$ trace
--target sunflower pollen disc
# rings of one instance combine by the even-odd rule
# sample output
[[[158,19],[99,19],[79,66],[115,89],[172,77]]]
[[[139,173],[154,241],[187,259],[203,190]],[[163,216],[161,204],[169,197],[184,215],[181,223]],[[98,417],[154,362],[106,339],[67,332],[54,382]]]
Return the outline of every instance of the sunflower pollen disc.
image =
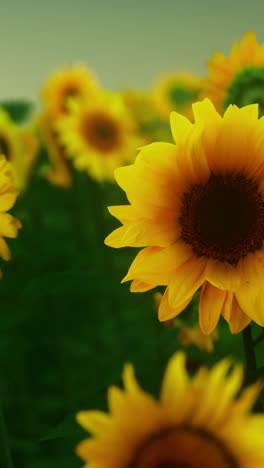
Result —
[[[221,261],[236,266],[241,258],[262,248],[264,236],[264,203],[256,182],[242,174],[212,174],[206,184],[192,184],[182,197],[181,213],[179,219],[181,227],[181,236],[184,241],[192,246],[194,252],[198,257],[203,256]]]
[[[93,147],[100,151],[106,152],[110,152],[114,150],[119,146],[120,142],[120,134],[119,129],[115,121],[109,117],[98,112],[95,114],[87,115],[83,122],[82,129],[83,133],[85,137]]]
[[[134,459],[128,468],[222,468],[239,468],[236,461],[222,442],[201,429],[196,429],[185,427],[173,427],[164,430],[149,437],[139,448]]]
[[[61,109],[62,113],[67,112],[68,112],[68,108],[67,103],[70,97],[71,98],[75,98],[81,96],[77,87],[73,85],[69,85],[64,91],[61,105]]]

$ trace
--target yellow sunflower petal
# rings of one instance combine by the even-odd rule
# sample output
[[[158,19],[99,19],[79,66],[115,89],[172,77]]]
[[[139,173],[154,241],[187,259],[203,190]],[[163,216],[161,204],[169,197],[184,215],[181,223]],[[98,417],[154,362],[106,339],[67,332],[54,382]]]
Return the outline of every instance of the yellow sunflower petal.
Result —
[[[206,393],[203,393],[201,401],[199,406],[196,410],[192,417],[192,423],[196,425],[200,425],[206,422],[210,425],[210,420],[213,416],[215,407],[216,395],[220,397],[221,390],[223,389],[223,384],[225,380],[226,374],[230,367],[230,361],[226,359],[226,360],[220,362],[215,365],[206,379]],[[204,385],[205,382],[201,378],[200,384]]]
[[[225,290],[235,291],[239,288],[240,284],[240,277],[239,270],[235,267],[226,262],[221,262],[218,260],[210,259],[207,264],[205,274],[206,278],[211,284],[217,288]]]
[[[21,223],[16,219],[9,214],[7,213],[0,213],[0,235],[7,237],[13,238],[17,237],[17,230],[21,227]]]
[[[257,382],[242,390],[239,399],[235,402],[233,404],[232,412],[234,415],[234,419],[243,417],[251,410],[257,399],[260,393],[263,388],[263,383],[259,382]]]
[[[215,287],[206,281],[203,286],[200,298],[199,307],[199,323],[202,331],[205,335],[209,335],[216,327],[222,311],[224,304],[226,296],[226,292]]]
[[[178,143],[183,143],[192,129],[192,124],[187,118],[180,114],[175,112],[171,112],[170,117],[170,122],[172,134],[175,142]]]
[[[182,403],[184,399],[189,382],[188,376],[186,372],[186,359],[183,353],[179,352],[172,357],[168,363],[163,380],[160,397],[162,404],[166,407],[172,412],[174,412],[175,416],[181,419],[182,416],[181,411],[183,407]],[[175,377],[177,380],[177,386],[175,386]]]
[[[202,136],[204,132],[204,126],[202,122],[197,124],[194,129],[189,139],[188,143],[186,146],[187,155],[189,153],[195,176],[195,182],[198,178],[201,183],[205,183],[208,179],[210,175],[210,171],[207,159],[202,141]]]
[[[242,311],[245,311],[248,316],[261,326],[264,326],[264,298],[262,285],[264,272],[264,258],[250,255],[243,260],[241,267],[241,286],[237,292],[236,290],[236,299]]]
[[[165,176],[171,178],[177,172],[172,170],[172,164],[174,160],[176,166],[177,155],[176,146],[170,143],[160,142],[156,142],[145,146],[141,148],[139,153],[135,161],[135,164],[139,164],[143,167],[145,167],[145,171],[151,171],[152,175],[154,172],[160,176]]]
[[[0,256],[6,261],[10,260],[11,258],[11,253],[9,248],[6,242],[3,238],[4,237],[0,237]]]
[[[226,301],[223,308],[222,314],[228,323],[232,334],[239,333],[249,324],[251,320],[241,309],[238,304],[234,293],[228,291]]]
[[[196,122],[202,122],[204,125],[203,142],[206,150],[209,152],[213,151],[214,149],[216,138],[222,123],[222,119],[209,99],[204,99],[203,101],[199,102],[193,104],[193,109],[194,117]]]
[[[146,174],[144,170],[139,166],[135,164],[133,165],[121,167],[115,170],[115,177],[118,185],[126,191],[128,199],[131,203],[142,203],[151,201],[151,203],[159,207],[167,208],[177,202],[177,193],[170,184],[161,183],[161,180],[158,175],[149,176],[151,174]]]
[[[192,296],[190,297],[182,303],[177,307],[171,307],[170,303],[169,302],[169,295],[168,288],[167,288],[161,299],[159,306],[158,312],[158,316],[160,321],[164,321],[169,320],[175,317],[185,309],[188,305],[192,299]]]
[[[148,247],[150,248],[145,249],[138,254],[132,264],[126,276],[123,281],[126,281],[132,279],[138,279],[148,283],[154,284],[158,281],[162,281],[166,285],[169,279],[170,272],[176,269],[187,261],[192,255],[191,249],[183,243],[179,242],[166,248]]]
[[[126,401],[124,392],[122,391],[118,388],[114,386],[110,386],[108,390],[108,405],[111,412],[114,416],[119,414],[120,413],[125,410],[126,406]]]
[[[82,458],[86,461],[90,459],[91,457],[95,459],[95,465],[96,467],[101,464],[102,467],[104,462],[105,464],[107,461],[108,456],[105,450],[105,446],[98,446],[98,445],[95,440],[91,439],[89,439],[81,442],[76,448],[76,453]],[[88,467],[90,468],[90,464],[88,464]],[[113,466],[110,465],[110,468],[114,467]]]
[[[157,411],[157,407],[155,399],[151,395],[144,391],[142,389],[137,382],[135,376],[133,366],[130,364],[126,364],[124,368],[123,375],[124,384],[126,393],[133,399],[133,405],[138,406],[145,409],[149,414]]]
[[[215,411],[211,413],[210,422],[211,425],[215,425],[221,423],[221,421],[225,421],[226,417],[226,412],[230,410],[230,403],[241,387],[243,379],[243,371],[242,366],[236,365],[230,374],[225,380],[224,384],[220,386],[219,383],[219,402],[217,406],[216,404]],[[216,392],[215,394],[216,398],[217,396]]]
[[[186,301],[195,293],[205,280],[206,259],[203,258],[197,259],[193,257],[181,266],[172,274],[172,278],[169,284],[169,303],[172,308],[176,308],[182,304]]]
[[[177,162],[177,166],[182,179],[188,181],[188,184],[195,184],[198,180],[202,183],[206,182],[210,175],[210,170],[208,166],[207,158],[205,154],[203,145],[202,140],[202,136],[204,129],[203,124],[204,123],[200,122],[193,127],[193,128],[185,143],[177,146],[178,150]]]
[[[116,218],[124,224],[129,221],[133,221],[137,218],[137,214],[134,208],[130,205],[122,205],[120,206],[112,206],[108,207],[110,214]]]
[[[18,192],[14,189],[2,194],[0,194],[0,212],[7,211],[12,208],[15,202],[18,195]]]
[[[104,241],[106,245],[116,248],[131,246],[141,247],[155,245],[162,247],[166,247],[178,240],[179,234],[175,228],[174,232],[167,224],[145,223],[143,219],[138,221],[118,228],[109,235]]]
[[[145,292],[150,290],[159,285],[157,284],[151,284],[138,280],[133,280],[130,287],[130,291],[133,292]]]
[[[243,54],[243,58],[247,58],[250,60],[251,56],[252,58],[252,53],[254,53],[256,48],[258,47],[258,45],[256,37],[256,33],[252,31],[247,31],[249,32],[246,32],[241,41],[241,50]]]
[[[77,413],[76,418],[78,422],[82,427],[88,431],[93,433],[96,434],[104,433],[108,428],[110,423],[110,416],[100,411],[91,410],[89,411],[81,411]]]

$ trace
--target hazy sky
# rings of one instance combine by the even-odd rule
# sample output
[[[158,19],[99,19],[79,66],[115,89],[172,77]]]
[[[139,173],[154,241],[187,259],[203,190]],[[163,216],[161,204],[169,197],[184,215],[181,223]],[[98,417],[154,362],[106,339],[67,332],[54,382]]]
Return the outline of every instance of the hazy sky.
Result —
[[[53,70],[63,64],[84,61],[94,69],[104,86],[114,89],[122,87],[133,87],[146,88],[151,85],[156,75],[164,71],[170,71],[181,68],[193,70],[204,75],[206,72],[205,63],[211,56],[213,50],[218,49],[224,53],[228,53],[232,41],[240,38],[246,30],[256,30],[259,42],[264,42],[264,2],[260,0],[223,1],[205,0],[96,0],[0,0],[0,54],[1,60],[0,75],[0,98],[28,97],[36,101],[40,85]]]

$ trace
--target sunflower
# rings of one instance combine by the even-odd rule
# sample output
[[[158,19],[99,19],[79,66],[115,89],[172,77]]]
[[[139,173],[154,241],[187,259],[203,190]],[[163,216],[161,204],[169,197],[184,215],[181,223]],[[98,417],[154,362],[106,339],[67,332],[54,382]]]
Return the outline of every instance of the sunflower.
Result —
[[[18,233],[18,229],[22,227],[20,221],[8,213],[5,212],[12,208],[14,204],[18,194],[17,190],[13,186],[13,170],[11,165],[6,159],[3,155],[0,155],[0,256],[5,260],[10,260],[11,256],[10,251],[4,238],[4,237],[13,238],[17,237]]]
[[[15,178],[14,183],[19,190],[23,190],[26,186],[29,174],[36,156],[38,144],[36,137],[31,129],[19,128],[12,120],[9,115],[4,109],[0,109],[0,154],[4,155],[8,161],[12,162],[12,170]]]
[[[189,118],[192,116],[192,103],[196,101],[202,87],[202,79],[193,73],[187,72],[175,72],[160,77],[155,84],[152,93],[153,104],[162,117],[166,119],[169,117],[171,111],[176,111]]]
[[[95,179],[99,181],[106,179],[112,181],[114,169],[127,161],[131,161],[134,154],[134,149],[138,142],[133,121],[120,95],[100,92],[93,96],[93,99],[76,102],[72,101],[69,114],[60,118],[56,127],[61,144],[64,146],[67,153],[73,160],[75,167],[80,170],[87,170],[90,175]]]
[[[73,98],[81,100],[90,96],[97,88],[97,82],[91,71],[84,65],[78,65],[71,67],[65,67],[50,76],[43,88],[42,92],[42,96],[45,106],[50,114],[55,118],[68,112],[68,102]]]
[[[232,333],[237,333],[247,326],[252,318],[259,325],[264,326],[264,297],[263,292],[264,268],[264,118],[258,119],[258,104],[253,104],[240,109],[234,105],[230,105],[222,118],[216,111],[209,99],[193,104],[195,123],[191,123],[188,119],[177,113],[171,113],[171,126],[176,145],[165,143],[154,143],[143,148],[132,165],[120,168],[115,173],[118,184],[125,190],[131,205],[110,207],[110,213],[124,224],[107,237],[105,244],[116,248],[126,246],[147,247],[139,252],[123,281],[132,280],[131,291],[145,291],[160,285],[168,286],[159,306],[159,320],[168,320],[178,315],[190,302],[195,292],[202,286],[199,307],[199,319],[202,332],[209,335],[216,326],[221,313],[229,323]]]
[[[54,121],[53,115],[46,111],[40,115],[37,120],[37,126],[40,132],[40,135],[43,142],[48,151],[48,155],[50,159],[51,163],[51,167],[45,168],[43,174],[52,184],[66,188],[71,187],[72,183],[72,178],[71,171],[69,167],[68,161],[65,155],[65,150],[59,142],[55,126],[56,118]]]
[[[212,59],[208,63],[209,76],[205,81],[202,96],[209,97],[220,112],[226,109],[229,104],[235,104],[240,107],[253,103],[258,103],[260,116],[264,114],[264,44],[260,45],[257,42],[255,32],[247,32],[242,39],[240,43],[234,43],[230,52],[229,56],[226,57],[219,52],[215,52]]]
[[[140,388],[135,378],[132,365],[126,365],[123,373],[124,390],[111,386],[108,393],[110,414],[97,411],[82,411],[77,414],[77,420],[84,428],[92,433],[92,437],[81,442],[77,447],[77,454],[87,463],[84,467],[104,468],[255,468],[264,466],[264,451],[263,440],[264,416],[260,414],[251,414],[250,411],[257,397],[261,387],[258,383],[247,388],[237,398],[242,382],[243,373],[240,365],[235,366],[227,376],[231,363],[227,359],[218,363],[210,370],[202,366],[192,378],[187,375],[184,353],[178,352],[169,361],[164,377],[159,401]]]

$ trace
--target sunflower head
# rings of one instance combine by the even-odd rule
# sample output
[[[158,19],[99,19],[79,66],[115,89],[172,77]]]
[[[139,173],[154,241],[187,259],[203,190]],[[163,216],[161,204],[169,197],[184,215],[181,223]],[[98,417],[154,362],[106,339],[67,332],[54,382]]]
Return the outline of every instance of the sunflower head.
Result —
[[[113,173],[114,169],[124,162],[130,160],[134,154],[134,148],[139,142],[137,137],[133,120],[125,105],[123,100],[120,95],[100,92],[95,95],[92,99],[80,102],[72,102],[69,114],[59,119],[56,126],[61,144],[64,145],[68,154],[73,160],[74,165],[81,170],[87,170],[92,177],[98,180],[108,179],[113,181]]]
[[[222,112],[227,108],[229,104],[235,104],[240,107],[254,103],[258,103],[260,116],[264,115],[264,44],[258,44],[255,33],[249,32],[245,34],[240,43],[234,43],[228,56],[224,56],[219,52],[215,52],[212,59],[208,63],[209,74],[204,83],[204,87],[201,92],[201,96],[206,96],[210,98],[220,112]]]
[[[192,116],[192,103],[196,101],[202,87],[202,79],[194,74],[189,72],[179,72],[177,73],[173,73],[162,76],[158,79],[153,89],[152,94],[153,104],[162,117],[166,119],[169,117],[171,111],[176,111],[184,115],[188,118]]]
[[[176,144],[156,143],[142,148],[133,165],[117,169],[115,173],[118,184],[125,190],[130,206],[110,207],[110,212],[122,222],[123,226],[114,231],[106,240],[106,244],[115,247],[132,246],[145,248],[139,252],[123,281],[132,280],[131,291],[145,291],[159,285],[167,287],[159,307],[159,318],[164,321],[175,317],[188,305],[196,291],[201,287],[199,310],[200,325],[203,333],[208,334],[215,328],[221,313],[228,322],[233,333],[237,333],[247,326],[251,319],[264,327],[264,301],[262,290],[264,275],[264,119],[258,119],[258,105],[251,105],[240,109],[233,105],[229,106],[223,117],[218,114],[210,101],[206,100],[193,104],[194,124],[180,114],[172,113],[171,118],[172,131]]]
[[[93,436],[81,442],[77,448],[78,455],[92,468],[248,468],[262,467],[264,463],[264,453],[262,437],[264,422],[264,415],[252,415],[250,411],[260,390],[260,385],[256,384],[246,389],[237,398],[237,394],[241,387],[243,374],[240,366],[234,366],[230,373],[230,362],[226,360],[219,362],[211,370],[201,367],[191,379],[186,372],[184,353],[176,353],[169,362],[164,376],[159,402],[141,388],[136,382],[132,365],[126,365],[124,372],[124,391],[110,386],[108,397],[110,414],[97,411],[82,411],[77,414],[77,421]]]
[[[37,125],[40,135],[40,137],[47,150],[51,165],[43,169],[43,174],[51,184],[63,187],[67,189],[71,187],[72,183],[72,177],[71,172],[65,152],[65,148],[60,144],[55,126],[56,120],[54,120],[53,115],[47,111],[46,111],[37,117]]]
[[[81,99],[89,98],[98,88],[97,82],[91,71],[85,65],[77,65],[73,67],[65,67],[51,75],[43,87],[41,95],[42,94],[43,101],[49,113],[55,118],[68,112],[68,104],[73,99]]]

